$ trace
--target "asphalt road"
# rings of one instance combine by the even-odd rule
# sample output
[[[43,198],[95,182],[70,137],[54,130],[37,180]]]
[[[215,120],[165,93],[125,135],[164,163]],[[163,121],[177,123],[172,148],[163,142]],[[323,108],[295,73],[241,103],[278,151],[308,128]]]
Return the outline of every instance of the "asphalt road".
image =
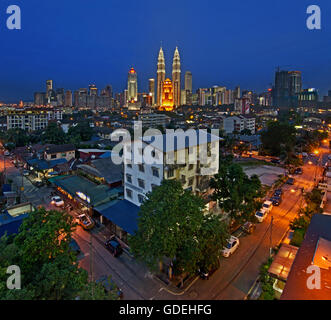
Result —
[[[298,211],[304,204],[301,188],[304,187],[305,191],[310,191],[314,186],[314,177],[319,178],[322,171],[321,167],[315,165],[321,163],[315,155],[306,160],[303,169],[303,174],[294,176],[295,182],[294,186],[286,185],[283,188],[283,201],[279,207],[274,207],[263,223],[257,225],[256,231],[251,235],[240,238],[240,245],[236,252],[228,258],[222,258],[220,268],[209,280],[203,280],[199,279],[180,299],[219,300],[241,300],[245,298],[258,276],[260,267],[269,258],[270,247],[276,246],[283,238],[286,234],[290,223],[297,215]],[[325,159],[329,151],[328,148],[320,148],[320,159]],[[271,229],[271,217],[273,217],[273,223]]]

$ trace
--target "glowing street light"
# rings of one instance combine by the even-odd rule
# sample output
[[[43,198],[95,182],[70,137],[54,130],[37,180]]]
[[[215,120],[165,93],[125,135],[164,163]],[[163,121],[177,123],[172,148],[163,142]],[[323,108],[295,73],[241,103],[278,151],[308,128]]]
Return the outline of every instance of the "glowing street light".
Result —
[[[319,154],[319,150],[314,150],[314,154],[318,155]]]

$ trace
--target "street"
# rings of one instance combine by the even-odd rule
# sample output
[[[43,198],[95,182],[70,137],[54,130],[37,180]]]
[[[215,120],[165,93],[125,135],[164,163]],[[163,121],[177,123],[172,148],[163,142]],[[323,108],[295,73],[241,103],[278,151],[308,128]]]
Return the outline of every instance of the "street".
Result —
[[[244,300],[259,274],[260,265],[268,259],[270,247],[276,246],[284,237],[288,231],[290,222],[294,219],[304,202],[302,188],[306,191],[312,190],[314,183],[314,179],[321,175],[322,169],[319,165],[324,164],[329,151],[325,146],[320,151],[319,157],[309,157],[305,162],[302,175],[295,175],[295,185],[283,185],[283,201],[279,207],[274,207],[264,222],[259,224],[252,235],[240,235],[240,245],[237,251],[227,259],[222,257],[220,267],[209,280],[197,279],[186,292],[178,293],[172,293],[154,279],[146,267],[131,258],[128,254],[124,253],[119,258],[114,258],[103,245],[109,234],[105,228],[96,228],[91,231],[85,231],[79,225],[73,235],[83,252],[79,255],[79,265],[87,270],[91,279],[95,280],[105,275],[111,275],[114,281],[123,291],[125,300],[146,300],[150,299],[165,300],[190,300],[194,299],[203,300]],[[34,206],[42,205],[49,209],[59,209],[50,204],[52,188],[44,186],[40,188],[34,187],[27,178],[21,176],[20,171],[10,161],[6,160],[6,173],[7,179],[12,179],[14,184],[19,187],[24,186],[24,200],[32,202]],[[0,167],[3,171],[4,160],[0,157]],[[71,214],[75,216],[74,210]],[[271,227],[272,217],[273,222]]]

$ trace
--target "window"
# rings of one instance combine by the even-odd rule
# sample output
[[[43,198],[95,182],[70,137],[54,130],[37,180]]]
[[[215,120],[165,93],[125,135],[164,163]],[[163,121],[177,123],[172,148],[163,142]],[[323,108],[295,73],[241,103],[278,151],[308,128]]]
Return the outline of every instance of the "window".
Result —
[[[152,191],[158,186],[154,184],[153,184],[151,184]]]
[[[138,194],[138,199],[139,203],[143,203],[144,199],[144,196],[140,194]]]
[[[66,157],[66,153],[62,153],[61,155],[62,157]]]
[[[141,172],[145,172],[144,167],[144,165],[142,164],[137,165],[139,166],[139,171]]]
[[[138,183],[139,187],[143,188],[144,190],[145,186],[145,181],[141,179],[138,179]]]
[[[159,177],[159,172],[158,168],[152,168],[152,170],[153,176],[158,177]]]
[[[128,189],[126,189],[126,194],[128,198],[132,199],[132,190]]]
[[[51,157],[51,159],[56,159],[57,158],[56,154],[52,154]]]
[[[126,174],[126,178],[127,182],[132,183],[132,176],[130,174]]]
[[[168,176],[169,178],[174,176],[174,169],[169,169],[168,172]]]
[[[128,163],[127,166],[127,168],[132,168],[132,164]]]
[[[189,170],[193,170],[194,166],[193,164],[189,164]]]

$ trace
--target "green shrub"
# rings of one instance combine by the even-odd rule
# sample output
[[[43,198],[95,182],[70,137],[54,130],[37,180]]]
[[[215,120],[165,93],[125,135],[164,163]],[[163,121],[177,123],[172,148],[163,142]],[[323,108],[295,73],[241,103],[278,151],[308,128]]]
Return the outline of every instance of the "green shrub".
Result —
[[[300,247],[301,244],[304,239],[305,233],[305,229],[298,229],[294,231],[293,237],[290,243],[290,244],[295,246]]]

